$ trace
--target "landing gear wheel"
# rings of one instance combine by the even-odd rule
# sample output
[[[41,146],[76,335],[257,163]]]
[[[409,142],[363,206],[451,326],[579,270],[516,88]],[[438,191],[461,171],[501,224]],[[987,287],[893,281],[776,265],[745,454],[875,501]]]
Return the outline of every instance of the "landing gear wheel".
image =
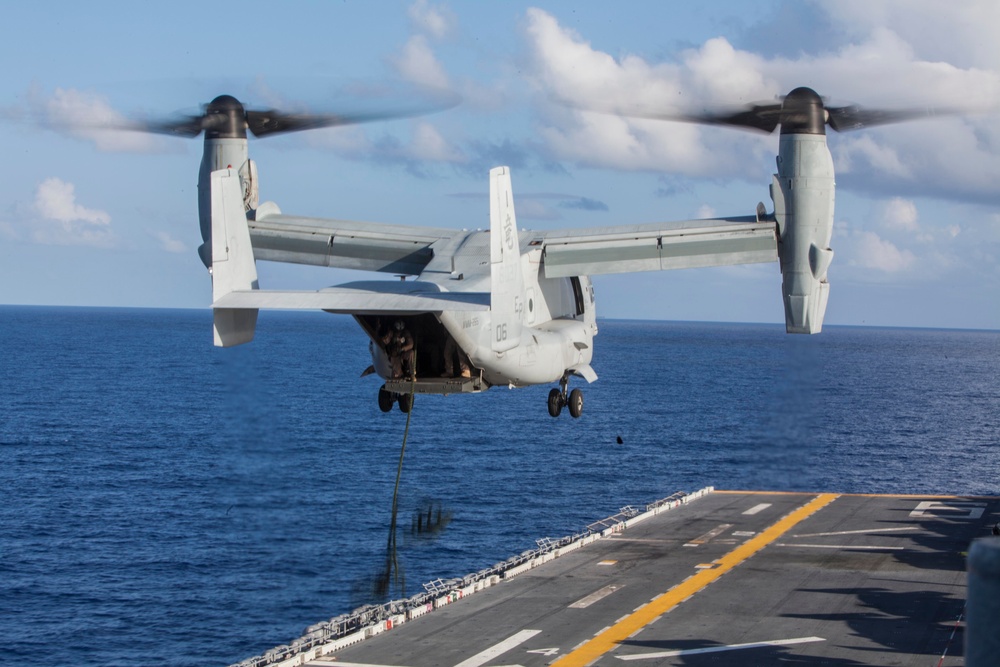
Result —
[[[400,411],[404,413],[409,413],[412,408],[413,402],[413,394],[400,394],[398,399],[398,403]]]
[[[392,410],[395,400],[393,394],[385,389],[385,384],[379,389],[378,398],[378,406],[382,412],[387,413]]]
[[[548,412],[554,419],[560,415],[563,404],[562,393],[559,389],[554,388],[550,390],[548,397]]]
[[[568,405],[570,415],[574,418],[578,418],[581,416],[583,407],[583,395],[581,389],[573,389],[569,396]]]

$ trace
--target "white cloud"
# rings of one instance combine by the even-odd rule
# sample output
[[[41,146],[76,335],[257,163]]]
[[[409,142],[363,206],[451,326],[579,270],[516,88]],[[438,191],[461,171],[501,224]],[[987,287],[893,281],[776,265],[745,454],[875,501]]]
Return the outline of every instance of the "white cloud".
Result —
[[[107,98],[99,94],[73,89],[56,88],[50,96],[36,87],[26,95],[32,113],[43,127],[79,139],[92,142],[100,151],[115,152],[158,152],[164,150],[164,142],[154,136],[125,129],[133,122],[113,108]]]
[[[409,151],[414,158],[439,162],[465,162],[465,157],[457,148],[448,143],[434,126],[427,122],[419,122],[416,126]]]
[[[911,172],[900,157],[895,148],[877,143],[870,135],[858,135],[840,141],[834,148],[832,152],[835,158],[835,167],[838,173],[847,174],[873,170],[881,174],[902,178],[911,176]]]
[[[913,232],[919,231],[917,207],[914,202],[901,198],[897,197],[891,199],[882,206],[882,218],[888,228],[894,230]]]
[[[79,221],[97,225],[105,226],[110,224],[111,218],[106,212],[94,209],[89,209],[76,203],[75,196],[75,186],[56,178],[48,178],[38,186],[36,193],[35,204],[38,211],[44,218],[62,222],[70,222]]]
[[[111,227],[111,217],[107,212],[82,206],[76,202],[74,185],[55,178],[49,178],[42,182],[36,190],[34,208],[38,216],[33,225],[32,237],[37,243],[61,245],[88,245],[106,247],[113,245],[116,239]]]
[[[399,55],[392,59],[392,63],[400,76],[405,80],[425,87],[444,89],[449,88],[449,79],[443,67],[435,56],[424,35],[415,35],[408,40]]]
[[[873,232],[865,231],[856,235],[851,260],[852,264],[869,269],[873,269],[885,273],[896,273],[907,270],[915,263],[916,257],[911,251],[899,248],[892,243],[881,238]]]
[[[532,51],[534,86],[546,101],[553,99],[586,109],[613,110],[620,107],[639,113],[679,110],[689,105],[690,92],[709,99],[722,95],[725,90],[756,99],[765,94],[763,82],[750,68],[737,62],[755,62],[758,58],[735,50],[723,39],[713,40],[703,48],[684,53],[685,65],[651,64],[641,58],[627,55],[618,60],[597,50],[571,29],[563,28],[553,16],[539,9],[530,9],[526,30]],[[727,151],[721,150],[719,130],[706,130],[695,125],[622,117],[610,114],[556,107],[547,109],[546,124],[538,130],[555,158],[597,167],[666,171],[705,176],[744,174],[770,139],[747,134],[726,134],[723,140]],[[748,160],[733,159],[733,146]],[[714,74],[728,72],[722,82],[715,79]]]
[[[155,231],[150,233],[159,243],[162,250],[171,253],[184,253],[188,251],[188,246],[182,242],[174,238],[165,232],[161,231]]]
[[[446,7],[442,5],[432,5],[426,0],[418,0],[408,9],[408,16],[418,30],[427,34],[437,39],[441,39],[447,36],[456,22],[453,13]]]
[[[873,108],[1000,108],[1000,58],[991,58],[1000,40],[995,40],[997,2],[939,3],[924,17],[907,3],[888,1],[818,5],[846,38],[820,53],[768,57],[735,47],[723,37],[715,37],[669,61],[655,62],[628,53],[617,58],[594,47],[574,30],[561,25],[556,17],[540,9],[528,9],[525,31],[530,51],[531,77],[541,99],[552,97],[586,108],[668,114],[727,108],[775,97],[803,84],[814,88],[834,106],[854,102]],[[838,172],[852,188],[878,193],[909,191],[942,198],[995,198],[1000,175],[1000,131],[993,116],[974,115],[921,121],[847,135],[829,134]],[[759,166],[766,153],[775,151],[775,140],[728,129],[708,129],[679,123],[645,121],[576,111],[543,109],[541,135],[554,158],[597,167],[662,171],[689,176],[717,178],[761,178]],[[921,41],[931,34],[943,43],[934,21],[950,26],[966,20],[960,32],[969,40],[992,45],[982,48],[934,50]],[[884,22],[862,18],[872,4],[894,20]],[[958,55],[964,53],[961,65],[939,59]]]
[[[834,3],[824,3],[823,7],[833,21],[849,31],[862,34],[887,25],[910,44],[917,55],[928,61],[956,61],[965,66],[1000,63],[1000,39],[984,38],[984,34],[1000,25],[1000,4],[993,0],[964,0],[958,3],[935,0],[839,0]]]

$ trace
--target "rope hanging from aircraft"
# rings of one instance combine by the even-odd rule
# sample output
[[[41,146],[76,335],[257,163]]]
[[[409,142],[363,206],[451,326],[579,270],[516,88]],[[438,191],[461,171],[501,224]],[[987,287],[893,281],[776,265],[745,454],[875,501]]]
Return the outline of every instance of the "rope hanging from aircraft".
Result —
[[[412,353],[411,385],[409,395],[409,406],[397,469],[392,502],[390,527],[387,543],[385,564],[382,572],[376,581],[375,592],[377,596],[384,597],[390,593],[390,583],[398,585],[400,594],[405,596],[405,577],[399,564],[396,535],[397,531],[398,503],[398,494],[405,452],[412,415],[415,396],[416,364],[416,348]]]

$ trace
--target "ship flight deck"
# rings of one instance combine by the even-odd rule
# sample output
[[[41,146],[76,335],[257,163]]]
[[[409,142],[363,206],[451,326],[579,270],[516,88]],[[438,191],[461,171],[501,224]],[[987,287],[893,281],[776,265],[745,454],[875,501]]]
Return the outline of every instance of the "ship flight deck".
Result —
[[[602,666],[819,664],[828,665],[963,665],[963,619],[966,594],[966,554],[973,539],[986,536],[1000,517],[1000,498],[715,491],[639,522],[613,526],[585,545],[539,563],[412,620],[401,619],[350,645],[333,644],[272,663],[284,665],[305,664],[317,667],[395,667]]]

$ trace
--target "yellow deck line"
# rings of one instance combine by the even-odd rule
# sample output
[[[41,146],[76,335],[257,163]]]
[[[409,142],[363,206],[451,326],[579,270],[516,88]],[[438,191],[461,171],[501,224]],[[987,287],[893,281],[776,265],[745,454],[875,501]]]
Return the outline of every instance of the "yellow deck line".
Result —
[[[873,493],[839,493],[835,495],[846,497],[896,498],[901,499],[923,498],[928,499],[963,499],[1000,500],[1000,496],[976,495],[930,494],[890,493],[883,494]],[[789,491],[731,490],[721,490],[717,489],[712,492],[718,494],[743,495],[810,495],[816,495],[818,492]]]
[[[581,667],[591,664],[616,647],[632,635],[710,584],[773,542],[793,527],[837,498],[839,494],[821,494],[754,537],[715,561],[719,566],[712,569],[703,569],[597,635],[569,653],[552,663],[553,667]]]

